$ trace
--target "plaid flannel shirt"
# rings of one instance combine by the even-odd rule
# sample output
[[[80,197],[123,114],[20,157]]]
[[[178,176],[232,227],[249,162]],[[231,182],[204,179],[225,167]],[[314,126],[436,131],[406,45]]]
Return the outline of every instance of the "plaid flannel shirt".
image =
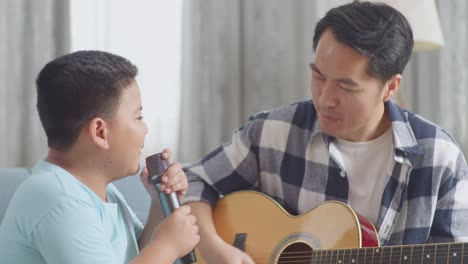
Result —
[[[341,155],[333,138],[321,132],[317,120],[317,115],[312,101],[305,101],[259,113],[253,117],[234,133],[230,141],[222,145],[194,164],[185,168],[189,183],[189,188],[184,201],[204,201],[214,206],[220,195],[242,190],[257,190],[270,196],[286,208],[298,214],[304,213],[327,200],[337,200],[347,203],[349,189],[346,174]],[[435,242],[468,241],[468,168],[462,151],[452,138],[442,129],[417,115],[402,109],[391,101],[385,104],[392,120],[395,166],[382,196],[380,209],[376,226],[381,245],[416,244]],[[364,170],[367,164],[362,164]]]

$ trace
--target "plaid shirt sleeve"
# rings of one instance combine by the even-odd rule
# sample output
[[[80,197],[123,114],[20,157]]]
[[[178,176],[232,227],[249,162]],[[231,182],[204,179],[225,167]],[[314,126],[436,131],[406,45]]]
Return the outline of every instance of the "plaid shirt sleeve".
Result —
[[[214,206],[220,195],[240,190],[256,189],[264,192],[295,213],[303,213],[326,200],[339,200],[347,203],[348,183],[336,161],[330,153],[330,139],[317,132],[315,120],[316,115],[312,102],[302,102],[291,106],[257,114],[238,130],[233,135],[230,141],[222,145],[193,165],[184,168],[189,181],[189,188],[184,201],[202,201]],[[468,241],[468,168],[461,149],[451,137],[439,127],[417,116],[400,109],[390,101],[387,106],[390,110],[395,143],[395,166],[382,198],[378,224],[380,242],[384,245],[409,244],[417,244],[434,242]]]
[[[468,168],[463,154],[455,144],[451,144],[452,148],[444,147],[439,147],[439,151],[438,156],[452,157],[448,162],[443,172],[439,186],[436,206],[429,240],[433,242],[464,242],[468,241],[468,225],[467,221],[468,217]],[[434,166],[435,171],[438,166]],[[436,158],[433,162],[437,162]]]
[[[389,192],[384,193],[381,210],[381,223],[378,227],[380,242],[385,245],[414,244],[461,241],[467,241],[468,235],[468,225],[466,221],[468,217],[468,168],[462,151],[455,141],[443,129],[418,115],[401,109],[391,103],[388,105],[395,136],[395,157],[398,161],[395,167],[397,172],[389,183],[393,188],[388,188]]]
[[[254,116],[233,134],[231,140],[220,146],[193,165],[184,168],[188,179],[190,187],[184,199],[184,202],[193,201],[202,201],[214,206],[220,195],[229,193],[240,190],[254,189],[258,182],[259,177],[258,154],[258,149],[260,137],[264,121],[268,115],[265,111]]]

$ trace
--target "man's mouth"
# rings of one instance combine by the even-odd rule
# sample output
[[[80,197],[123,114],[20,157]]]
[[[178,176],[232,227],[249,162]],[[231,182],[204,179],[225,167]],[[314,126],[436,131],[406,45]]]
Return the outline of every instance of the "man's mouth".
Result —
[[[323,119],[329,121],[335,121],[339,119],[337,116],[338,115],[328,113],[320,112],[319,111],[319,116]]]

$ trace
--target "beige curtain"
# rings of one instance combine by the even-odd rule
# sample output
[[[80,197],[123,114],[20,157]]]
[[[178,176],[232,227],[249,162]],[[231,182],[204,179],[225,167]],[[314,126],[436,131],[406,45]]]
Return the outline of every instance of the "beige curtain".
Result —
[[[47,61],[68,51],[69,41],[68,18],[69,20],[68,0],[0,0],[0,56],[1,60],[0,67],[0,167],[15,166],[33,166],[38,159],[44,158],[47,150],[46,139],[36,111],[36,95],[34,81],[38,72]]]
[[[440,125],[456,139],[466,154],[468,150],[468,120],[467,116],[468,110],[468,2],[464,0],[438,0],[439,13],[445,42],[444,47],[435,51],[414,53],[405,73],[402,90],[407,108],[423,116]]]
[[[310,98],[308,62],[313,60],[312,42],[313,32],[316,23],[329,8],[350,1],[306,0],[287,1],[281,0],[192,0],[184,2],[183,62],[182,83],[182,104],[179,152],[181,162],[188,162],[198,159],[223,142],[229,139],[233,131],[246,121],[249,116],[259,111]],[[401,94],[406,107],[439,124],[452,134],[466,152],[468,148],[468,120],[465,116],[468,111],[468,58],[467,54],[468,16],[468,3],[463,0],[439,1],[439,12],[446,44],[443,48],[437,51],[415,53],[406,70]]]
[[[287,1],[258,0],[254,1],[234,0],[192,0],[184,2],[182,88],[180,139],[178,155],[181,161],[194,161],[221,143],[227,140],[234,130],[247,120],[249,116],[257,112],[309,98],[309,73],[308,64],[312,59],[312,41],[314,25],[329,7],[343,1],[311,1],[307,0]]]

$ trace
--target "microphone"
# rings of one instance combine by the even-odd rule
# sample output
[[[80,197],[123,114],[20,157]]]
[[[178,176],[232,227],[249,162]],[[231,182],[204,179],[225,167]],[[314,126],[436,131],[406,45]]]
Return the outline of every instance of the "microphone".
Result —
[[[180,207],[180,203],[177,196],[175,192],[168,194],[160,190],[161,181],[161,177],[168,168],[169,166],[169,162],[162,158],[162,153],[157,153],[146,158],[146,166],[147,166],[151,183],[157,191],[162,210],[165,217],[171,214],[176,208]],[[193,249],[191,252],[179,259],[182,264],[191,264],[197,262],[196,256],[194,250]]]

